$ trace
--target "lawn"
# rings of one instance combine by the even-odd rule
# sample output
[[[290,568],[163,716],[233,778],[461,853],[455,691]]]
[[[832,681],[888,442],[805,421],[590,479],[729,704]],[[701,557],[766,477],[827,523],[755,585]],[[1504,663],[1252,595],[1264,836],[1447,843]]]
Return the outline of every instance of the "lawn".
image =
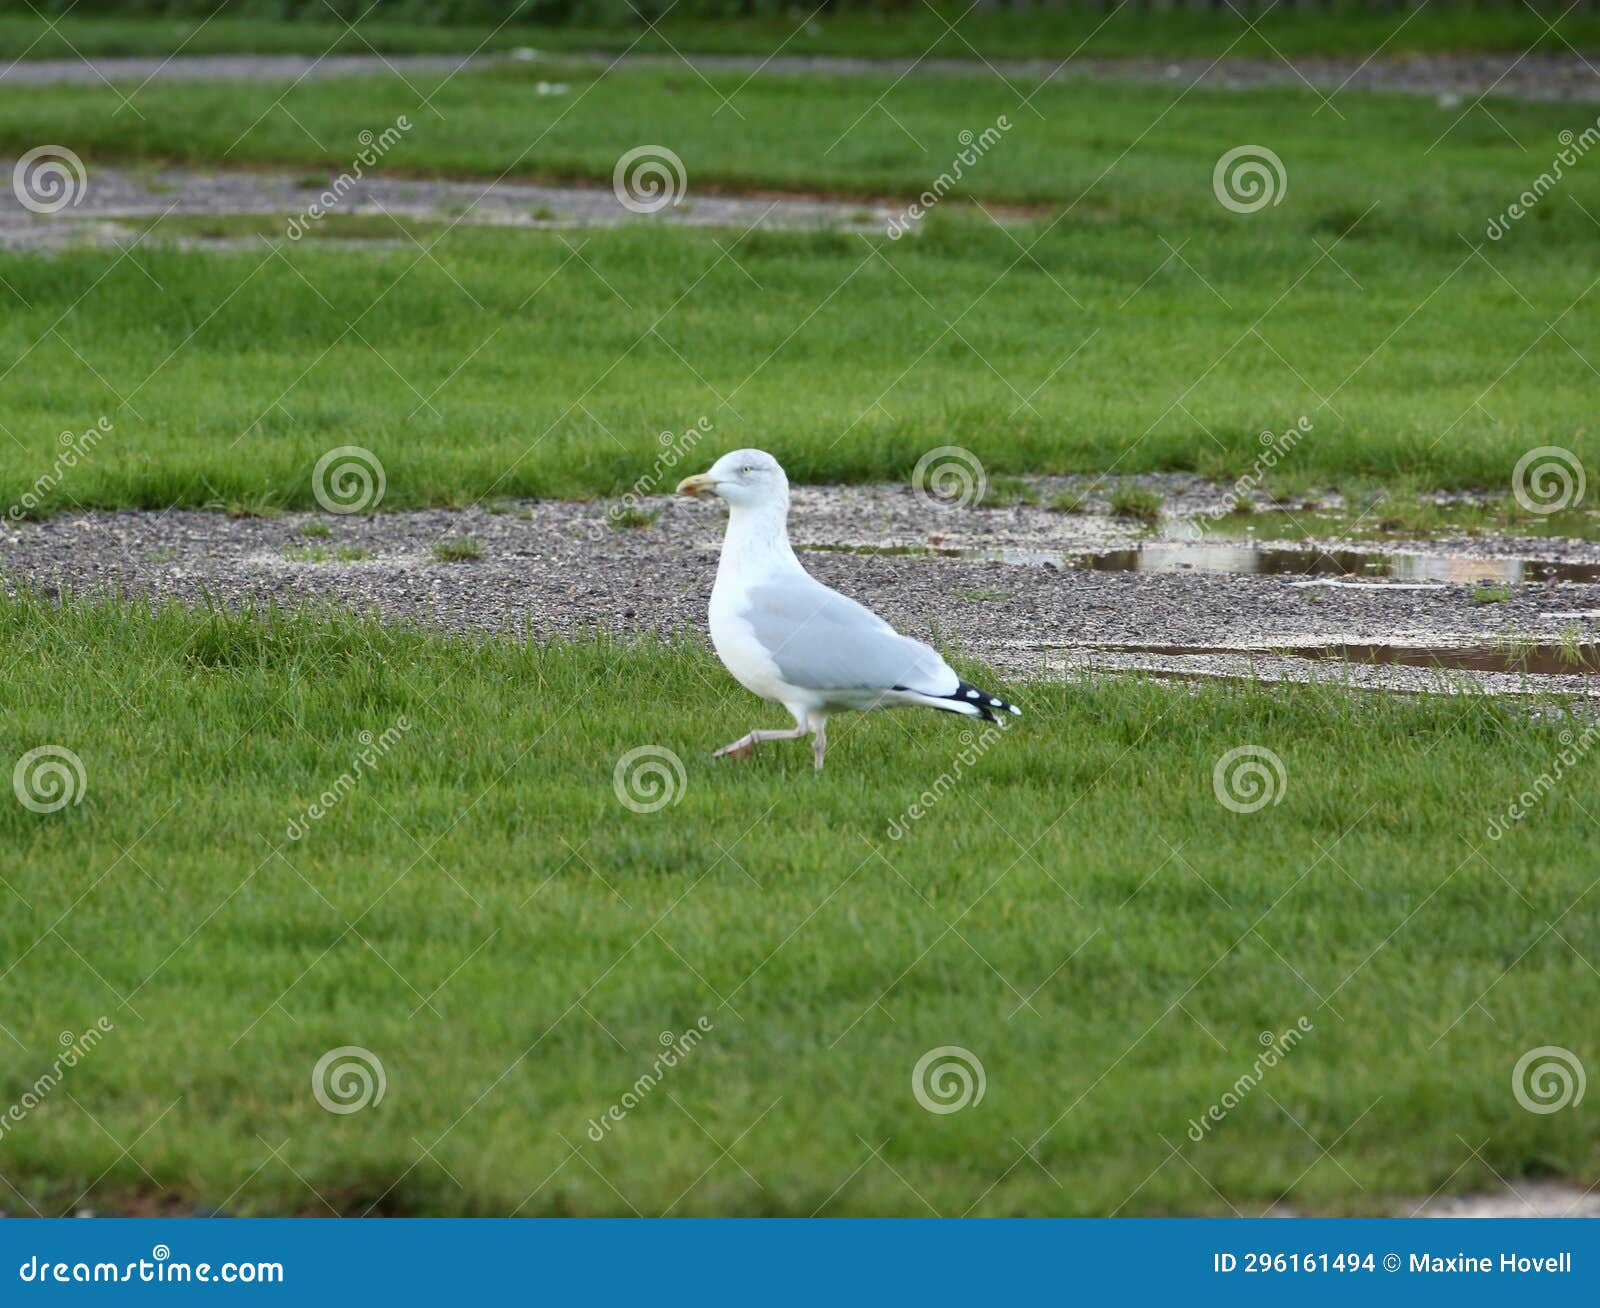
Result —
[[[1561,1044],[1593,1067],[1593,807],[1574,780],[1495,842],[1485,829],[1561,750],[1563,722],[1478,698],[1384,699],[1330,689],[1190,688],[1123,679],[1011,688],[1027,715],[998,740],[963,743],[961,723],[927,714],[840,720],[821,777],[802,746],[714,766],[709,750],[770,718],[698,648],[458,640],[347,616],[204,613],[22,598],[0,600],[4,759],[55,744],[82,762],[74,802],[49,813],[3,804],[4,1100],[19,1103],[74,1033],[107,1032],[0,1140],[0,1209],[420,1214],[1064,1214],[1258,1211],[1279,1197],[1301,1212],[1384,1212],[1401,1200],[1556,1174],[1586,1183],[1600,1178],[1593,1124],[1582,1113],[1532,1114],[1512,1094],[1512,1066],[1531,1045]],[[382,1101],[348,1114],[320,1107],[312,1071],[327,1052],[354,1045],[384,1068]],[[912,1068],[945,1045],[982,1064],[983,1099],[945,1115],[918,1106]],[[1248,744],[1278,755],[1277,803],[1239,813],[1218,803],[1212,773],[1221,755]],[[667,806],[634,812],[613,787],[618,759],[642,745],[670,751]],[[1192,1128],[1257,1062],[1268,1032],[1287,1050],[1209,1129]],[[908,808],[968,748],[956,787],[908,822]],[[668,1033],[693,1047],[640,1092]]]
[[[65,17],[46,22],[35,12],[0,16],[0,48],[29,59],[101,55],[209,54],[226,52],[340,54],[494,51],[530,46],[546,50],[728,53],[806,55],[834,54],[889,57],[1012,58],[1182,54],[1271,56],[1283,54],[1505,50],[1590,48],[1600,41],[1600,17],[1569,7],[1536,11],[1513,6],[1465,9],[1436,2],[1385,14],[1367,6],[1299,11],[1280,5],[1267,14],[1144,12],[1125,2],[1110,14],[1090,8],[976,9],[970,4],[913,4],[900,12],[831,14],[808,21],[803,11],[777,18],[699,18],[677,13],[656,24],[433,23],[369,17],[371,4],[356,5],[356,23],[334,18],[332,8],[309,4],[307,21],[280,22],[280,4],[265,18],[237,13],[202,21],[214,0],[188,0],[195,17],[133,18],[91,14],[79,3]]]
[[[359,130],[410,112],[416,125],[384,162],[419,173],[608,178],[619,153],[646,138],[670,143],[685,159],[691,207],[699,188],[761,186],[912,196],[950,163],[961,129],[1017,115],[963,184],[976,201],[1037,204],[1002,227],[955,197],[934,209],[921,236],[671,231],[645,223],[617,231],[503,233],[394,224],[398,250],[328,250],[324,241],[198,256],[161,247],[159,228],[133,251],[5,258],[6,427],[21,449],[0,471],[0,503],[17,503],[54,464],[58,434],[109,417],[117,433],[40,496],[41,505],[309,505],[314,461],[336,444],[372,448],[387,471],[388,506],[461,503],[492,495],[580,495],[625,489],[652,463],[660,434],[710,418],[719,446],[769,446],[805,481],[903,477],[936,444],[968,446],[995,472],[1194,470],[1229,479],[1252,471],[1263,430],[1282,431],[1305,414],[1315,430],[1272,475],[1288,487],[1366,477],[1431,487],[1505,486],[1519,456],[1536,445],[1566,445],[1595,473],[1588,341],[1598,329],[1586,261],[1600,204],[1600,173],[1579,167],[1499,242],[1483,231],[1551,160],[1560,129],[1582,123],[1569,105],[1496,104],[1494,119],[1394,96],[1342,97],[1337,120],[1309,91],[1179,92],[1167,87],[1059,84],[1038,91],[1039,119],[990,81],[904,81],[873,111],[887,81],[758,78],[734,96],[739,113],[714,111],[739,84],[632,71],[575,86],[566,100],[530,96],[526,68],[450,79],[302,84],[275,110],[278,87],[148,86],[121,115],[110,90],[73,87],[0,95],[0,144],[16,149],[47,134],[101,161],[267,162],[331,177]],[[1224,148],[1265,137],[1286,165],[1283,202],[1249,214],[1226,210],[1212,191],[1212,168]],[[170,236],[224,221],[173,221]],[[384,230],[382,215],[359,219],[362,236]]]
[[[1345,92],[1331,104],[1306,87],[1239,91],[1110,81],[1000,82],[990,77],[691,75],[685,71],[556,64],[513,64],[453,75],[304,80],[296,85],[152,82],[146,86],[57,86],[0,91],[0,149],[20,153],[46,139],[70,146],[87,161],[129,159],[351,169],[361,132],[381,133],[405,116],[410,126],[382,158],[381,169],[396,174],[611,182],[618,156],[641,143],[660,143],[681,156],[689,189],[765,189],[911,200],[930,187],[975,135],[991,128],[1000,139],[968,161],[948,193],[954,197],[1083,211],[1083,221],[1228,230],[1255,243],[1284,230],[1337,233],[1375,202],[1388,208],[1384,221],[1421,239],[1457,243],[1457,232],[1481,240],[1488,220],[1501,213],[1561,149],[1558,133],[1588,128],[1596,113],[1582,105],[1493,100],[1491,113],[1410,95]],[[1246,142],[1268,146],[1281,158],[1288,182],[1280,202],[1249,215],[1222,209],[1211,190],[1213,166],[1227,149]],[[1567,197],[1597,209],[1600,171],[1569,165],[1562,187],[1525,226],[1576,237],[1594,230]],[[563,95],[539,95],[537,86],[567,86]]]

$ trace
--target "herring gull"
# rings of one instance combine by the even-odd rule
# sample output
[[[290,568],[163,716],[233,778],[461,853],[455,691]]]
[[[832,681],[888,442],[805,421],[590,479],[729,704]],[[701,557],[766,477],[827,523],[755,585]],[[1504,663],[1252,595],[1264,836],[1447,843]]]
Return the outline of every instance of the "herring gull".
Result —
[[[793,730],[753,730],[712,755],[744,757],[761,743],[812,736],[815,768],[823,768],[827,719],[834,712],[917,705],[995,722],[995,711],[1021,714],[1018,707],[963,680],[931,646],[900,634],[866,607],[813,579],[798,560],[788,540],[789,485],[781,465],[766,451],[747,449],[725,454],[705,473],[685,478],[676,489],[687,496],[709,491],[730,504],[729,518],[709,608],[709,630],[717,655],[739,683],[759,697],[782,704],[796,721]]]

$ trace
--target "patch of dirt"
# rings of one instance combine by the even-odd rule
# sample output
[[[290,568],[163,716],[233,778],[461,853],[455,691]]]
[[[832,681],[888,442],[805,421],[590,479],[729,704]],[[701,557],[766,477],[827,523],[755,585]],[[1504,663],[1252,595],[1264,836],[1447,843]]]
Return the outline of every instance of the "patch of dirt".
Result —
[[[332,169],[303,168],[295,171],[196,170],[179,168],[133,169],[96,164],[87,169],[78,200],[54,215],[29,212],[11,187],[0,191],[0,249],[55,248],[133,241],[146,221],[168,216],[272,215],[284,219],[276,235],[291,240],[289,217],[323,241],[338,232],[335,222],[322,229],[308,214],[313,204],[330,217],[368,216],[514,228],[576,228],[646,221],[677,226],[882,231],[901,210],[884,204],[814,198],[720,195],[691,190],[685,200],[649,214],[629,210],[611,188],[555,186],[513,181],[459,181],[376,176],[335,181]],[[232,246],[259,243],[260,238],[188,238],[188,244]],[[392,240],[409,246],[411,239],[397,223]],[[0,172],[10,176],[16,160],[0,160]]]

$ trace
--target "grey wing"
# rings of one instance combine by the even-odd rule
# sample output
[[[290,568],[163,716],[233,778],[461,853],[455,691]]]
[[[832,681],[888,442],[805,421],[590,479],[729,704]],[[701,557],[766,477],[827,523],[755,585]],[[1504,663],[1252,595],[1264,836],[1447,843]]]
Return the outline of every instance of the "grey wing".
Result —
[[[750,593],[750,608],[745,614],[760,644],[770,653],[784,679],[794,685],[814,689],[910,689],[933,695],[954,694],[960,679],[937,652],[921,642],[901,635],[870,610],[808,576],[753,587]]]

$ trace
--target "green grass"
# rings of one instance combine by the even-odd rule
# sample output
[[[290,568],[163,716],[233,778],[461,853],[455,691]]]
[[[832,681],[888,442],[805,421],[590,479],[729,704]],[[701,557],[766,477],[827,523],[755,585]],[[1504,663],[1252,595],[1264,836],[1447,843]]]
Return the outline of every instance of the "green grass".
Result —
[[[645,225],[573,234],[472,231],[362,217],[313,227],[319,235],[387,235],[400,248],[360,254],[296,246],[196,257],[162,249],[7,258],[0,340],[9,359],[7,429],[19,445],[0,472],[0,505],[17,503],[53,465],[56,434],[107,413],[118,434],[43,496],[46,505],[308,505],[315,459],[338,443],[370,447],[385,463],[389,507],[626,489],[651,465],[664,414],[713,418],[718,445],[769,445],[803,480],[902,477],[936,443],[970,447],[995,474],[1188,470],[1232,478],[1252,471],[1260,432],[1309,416],[1313,429],[1271,473],[1275,483],[1313,485],[1362,478],[1435,487],[1506,486],[1517,457],[1536,444],[1573,448],[1599,486],[1581,344],[1600,329],[1581,277],[1600,203],[1600,170],[1577,169],[1499,243],[1483,242],[1483,227],[1550,162],[1559,131],[1579,121],[1567,105],[1496,103],[1493,120],[1401,97],[1346,96],[1340,123],[1307,91],[1189,92],[1150,86],[1050,85],[1024,110],[990,80],[849,79],[713,78],[714,88],[663,72],[615,73],[559,103],[526,95],[531,69],[519,66],[452,80],[303,82],[273,111],[280,87],[148,85],[136,118],[105,88],[42,88],[0,96],[0,148],[59,140],[99,160],[171,158],[345,168],[358,131],[410,113],[416,124],[384,162],[418,171],[608,178],[620,152],[659,133],[684,157],[690,190],[747,185],[915,195],[954,157],[958,132],[1010,111],[1014,124],[958,186],[984,202],[1042,203],[1050,212],[1003,231],[952,197],[917,236],[672,231]],[[1211,167],[1227,144],[1258,139],[1264,120],[1290,179],[1281,204],[1251,215],[1226,211],[1212,194]],[[277,217],[180,220],[171,234],[278,232]],[[740,115],[713,112],[736,90]],[[440,120],[415,99],[433,89]]]
[[[608,512],[608,523],[614,530],[646,529],[653,527],[660,518],[662,510],[658,509],[649,510],[630,505],[621,505]]]
[[[197,257],[159,248],[6,258],[0,341],[8,359],[6,428],[18,444],[0,472],[0,506],[19,502],[53,466],[57,434],[107,414],[118,432],[35,504],[310,506],[310,467],[335,444],[370,447],[387,469],[387,507],[624,490],[652,466],[662,423],[711,418],[717,446],[770,446],[802,480],[903,478],[935,444],[968,446],[990,473],[1188,470],[1232,479],[1252,472],[1260,433],[1308,417],[1313,428],[1271,474],[1275,488],[1370,480],[1432,488],[1506,487],[1519,455],[1539,444],[1571,447],[1600,486],[1582,344],[1600,329],[1581,267],[1600,211],[1600,170],[1577,169],[1499,243],[1481,232],[1553,157],[1557,132],[1579,121],[1566,105],[1496,103],[1493,120],[1401,97],[1346,96],[1340,123],[1306,91],[1176,93],[1171,87],[1050,85],[1034,99],[1042,121],[983,79],[809,81],[761,76],[737,92],[740,115],[714,112],[740,81],[616,73],[561,104],[526,95],[529,69],[518,67],[455,79],[436,93],[437,120],[399,80],[301,84],[273,111],[279,87],[156,85],[141,91],[142,121],[103,88],[45,88],[0,96],[0,147],[69,142],[95,166],[108,158],[345,167],[357,132],[409,112],[417,125],[384,159],[414,171],[608,178],[620,152],[661,132],[685,160],[690,193],[725,185],[918,194],[953,156],[959,131],[1013,112],[1015,124],[960,184],[985,204],[1032,202],[1049,210],[1003,231],[953,197],[914,236],[676,231],[646,224],[588,233],[473,231],[363,217],[313,228],[318,234],[391,236],[398,249],[315,251],[313,241]],[[1258,139],[1263,121],[1290,179],[1281,204],[1251,215],[1228,212],[1212,194],[1211,167],[1227,144]],[[278,218],[181,220],[171,234],[278,232]]]
[[[284,547],[283,556],[289,561],[314,563],[337,562],[354,562],[367,560],[373,557],[372,552],[361,547],[343,546],[330,547],[317,545],[293,545]]]
[[[259,53],[427,53],[536,47],[542,50],[673,51],[768,54],[841,54],[975,58],[1176,54],[1369,53],[1380,46],[1392,54],[1433,50],[1564,48],[1561,38],[1583,47],[1600,40],[1600,21],[1584,12],[1460,9],[1435,3],[1421,11],[1294,12],[1283,9],[1245,21],[1230,14],[1141,13],[1128,6],[1110,18],[1094,10],[972,11],[970,5],[940,6],[941,17],[919,5],[889,13],[832,14],[805,24],[804,15],[744,20],[667,17],[654,32],[640,25],[439,24],[370,19],[351,26],[333,20],[284,22],[248,17],[148,19],[69,15],[52,29],[31,15],[0,18],[0,41],[15,58],[69,58],[82,54]]]
[[[1110,511],[1115,516],[1133,519],[1148,524],[1153,524],[1159,521],[1162,515],[1163,497],[1158,493],[1145,487],[1123,484],[1115,488],[1110,498]]]
[[[744,765],[712,764],[710,750],[774,715],[737,690],[700,647],[452,639],[348,617],[215,614],[0,599],[4,763],[47,743],[78,754],[87,780],[78,803],[44,815],[2,803],[6,1049],[0,1099],[16,1103],[58,1054],[58,1036],[109,1019],[113,1032],[4,1138],[5,1209],[216,1207],[239,1213],[690,1214],[1068,1214],[1256,1211],[1280,1197],[1301,1212],[1384,1211],[1400,1198],[1498,1188],[1528,1176],[1600,1180],[1593,1114],[1524,1112],[1510,1093],[1511,1066],[1532,1045],[1561,1044],[1593,1067],[1593,828],[1578,771],[1496,844],[1484,828],[1560,751],[1563,722],[1477,698],[1387,699],[1325,690],[1092,681],[1017,690],[1027,714],[897,841],[887,833],[964,748],[961,722],[928,714],[838,719],[821,777],[803,746],[772,745]],[[986,1069],[982,1104],[936,1117],[913,1100],[911,1069],[928,1049],[964,1046]],[[1211,779],[1218,757],[1246,743],[1273,749],[1288,776],[1280,803],[1243,815],[1218,804]],[[383,1103],[336,1117],[313,1099],[311,1070],[327,1050],[354,1044],[383,1061]],[[618,758],[643,744],[670,750],[683,764],[678,802],[643,814],[624,808],[612,786]],[[1185,1132],[1257,1058],[1260,1031],[1283,1031],[1304,1016],[1314,1029],[1201,1144]],[[587,1127],[652,1067],[662,1032],[683,1032],[706,1018],[705,1040],[597,1144]],[[318,821],[306,809],[330,789],[338,795]]]
[[[982,495],[973,503],[976,508],[1003,508],[1037,503],[1038,492],[1022,478],[1011,475],[998,475],[987,478]]]
[[[299,228],[300,235],[292,238],[286,233],[291,214],[174,214],[134,224],[157,241],[173,241],[188,237],[210,240],[248,241],[254,237],[277,242],[294,239],[356,241],[430,242],[450,232],[451,224],[443,220],[418,220],[399,215],[333,213]]]
[[[1495,251],[1526,303],[1489,272],[1458,271],[1457,247],[1412,244],[1400,224],[1338,247],[1356,286],[1320,257],[1307,231],[1201,230],[1184,255],[1227,303],[1173,263],[1126,302],[1168,255],[1157,230],[1070,223],[1009,233],[936,215],[924,239],[891,243],[831,234],[720,235],[638,228],[587,234],[580,261],[561,234],[457,230],[425,259],[414,246],[357,255],[312,245],[200,255],[160,248],[8,258],[0,347],[8,358],[6,428],[17,444],[0,469],[0,506],[224,506],[243,512],[313,506],[312,469],[325,450],[353,443],[376,453],[387,473],[386,507],[625,490],[653,466],[660,430],[710,418],[713,432],[697,455],[750,444],[772,449],[799,481],[906,479],[923,452],[946,443],[972,449],[991,474],[1188,470],[1231,479],[1253,468],[1262,425],[1309,413],[1316,428],[1273,472],[1274,482],[1402,481],[1422,487],[1508,486],[1515,461],[1533,445],[1564,444],[1584,458],[1595,487],[1591,397],[1566,343],[1544,327],[1572,303],[1571,250],[1561,242]],[[89,456],[52,479],[62,430],[82,431],[104,414],[115,428]],[[1591,300],[1567,312],[1565,337],[1578,342],[1600,329]],[[1021,264],[1012,238],[1039,244]]]
[[[431,552],[436,561],[447,563],[470,562],[482,559],[484,554],[481,544],[474,536],[448,538],[435,543]]]
[[[1493,100],[1493,116],[1402,94],[1346,93],[1329,110],[1318,93],[1297,87],[1233,91],[1105,81],[1001,84],[987,77],[888,78],[709,75],[704,80],[664,69],[561,68],[572,94],[538,98],[531,89],[550,69],[516,63],[469,74],[300,81],[298,85],[150,82],[126,109],[122,91],[104,85],[32,87],[0,95],[0,147],[20,152],[45,139],[68,145],[85,158],[282,165],[298,174],[316,166],[337,175],[352,167],[360,131],[397,133],[381,164],[389,172],[610,182],[619,155],[645,142],[668,146],[681,157],[688,182],[685,204],[709,189],[758,187],[867,197],[918,196],[955,163],[963,133],[994,128],[1000,138],[947,189],[950,196],[1026,205],[1072,205],[1077,225],[1145,226],[1179,233],[1198,218],[1206,229],[1251,233],[1260,243],[1285,230],[1311,229],[1327,242],[1346,233],[1373,203],[1381,207],[1360,226],[1460,248],[1458,232],[1476,239],[1552,160],[1561,130],[1580,131],[1593,117],[1570,105]],[[1258,140],[1281,156],[1289,180],[1282,204],[1255,214],[1229,213],[1211,190],[1213,166],[1228,147]],[[1591,170],[1573,166],[1559,193],[1543,201],[1498,248],[1593,231],[1566,197],[1577,196],[1594,212],[1600,185]]]

